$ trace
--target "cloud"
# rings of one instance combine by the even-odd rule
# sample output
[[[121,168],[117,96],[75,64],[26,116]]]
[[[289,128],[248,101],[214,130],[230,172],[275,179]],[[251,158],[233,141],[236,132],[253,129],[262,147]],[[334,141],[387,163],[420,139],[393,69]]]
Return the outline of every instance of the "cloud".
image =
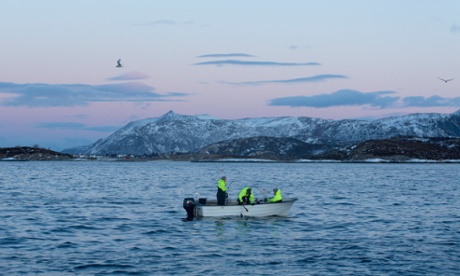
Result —
[[[333,93],[310,96],[297,96],[278,98],[273,99],[268,102],[270,106],[310,107],[319,108],[325,108],[337,106],[369,106],[383,109],[388,108],[417,107],[429,107],[452,106],[460,106],[460,97],[452,98],[444,98],[437,96],[433,96],[426,98],[421,96],[417,96],[402,98],[398,96],[392,96],[397,93],[393,91],[362,92],[354,90],[340,90]]]
[[[453,24],[451,28],[451,32],[454,33],[460,33],[460,26],[459,26],[455,24]]]
[[[70,122],[50,122],[46,123],[39,123],[34,126],[41,128],[54,129],[84,129],[85,125],[80,123]]]
[[[291,50],[306,49],[308,49],[312,47],[308,45],[301,45],[303,46],[295,45],[290,45],[288,48]]]
[[[195,23],[193,21],[189,21],[179,22],[173,20],[167,19],[160,19],[162,20],[157,20],[150,22],[147,23],[133,24],[133,26],[156,26],[160,25],[169,26],[186,25],[190,25]]]
[[[92,126],[90,127],[80,123],[72,122],[47,122],[43,123],[39,123],[35,125],[35,126],[39,128],[50,129],[73,130],[84,130],[88,131],[105,132],[113,132],[119,129],[120,129],[121,126]]]
[[[0,95],[5,94],[9,97],[4,97],[0,104],[4,106],[21,106],[38,107],[79,106],[85,106],[93,102],[141,102],[164,101],[175,101],[178,99],[168,99],[172,97],[182,97],[189,94],[176,92],[161,94],[154,92],[154,88],[148,85],[138,82],[133,82],[117,84],[92,85],[80,84],[45,84],[41,83],[21,84],[0,82]]]
[[[146,79],[150,78],[150,76],[141,72],[131,71],[133,72],[130,72],[113,77],[109,78],[106,79],[108,80],[117,81],[136,80]]]
[[[347,79],[348,77],[343,75],[329,74],[321,74],[323,75],[318,75],[310,77],[299,78],[280,80],[265,80],[261,81],[239,82],[226,82],[227,84],[246,85],[253,85],[274,84],[293,84],[304,83],[313,82],[324,81],[330,79]]]
[[[241,53],[229,53],[227,54],[209,54],[197,56],[197,58],[213,58],[230,57],[254,57],[253,55]]]
[[[194,65],[214,65],[219,66],[228,65],[249,66],[314,66],[319,65],[321,64],[316,62],[298,63],[279,62],[265,61],[252,61],[232,60],[218,60],[214,61],[201,62],[193,64]]]
[[[426,98],[421,96],[417,96],[407,97],[403,99],[404,106],[411,107],[437,107],[456,106],[460,106],[460,97],[452,98],[445,98],[438,96],[435,96],[437,95]]]
[[[310,96],[299,96],[287,97],[272,99],[269,103],[269,105],[274,106],[308,107],[323,108],[338,106],[351,106],[368,105],[383,108],[391,106],[400,99],[397,97],[386,96],[396,93],[392,91],[386,91],[370,92],[366,93],[354,90],[340,90],[333,93]]]

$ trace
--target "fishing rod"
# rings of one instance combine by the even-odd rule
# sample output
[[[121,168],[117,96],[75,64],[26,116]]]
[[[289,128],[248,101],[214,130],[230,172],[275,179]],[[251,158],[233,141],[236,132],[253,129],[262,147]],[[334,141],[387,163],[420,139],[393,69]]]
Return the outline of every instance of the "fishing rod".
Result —
[[[267,194],[265,190],[266,189],[260,190],[258,186],[254,185],[254,187],[255,187],[263,194],[265,198],[268,198]]]
[[[232,184],[236,181],[232,180],[232,182],[231,180],[227,187],[227,189],[229,189],[231,185]]]
[[[233,179],[232,182],[231,180],[227,186],[226,185],[227,191],[225,192],[226,194],[225,205],[227,205],[230,201],[229,197],[228,196],[228,191],[231,185],[234,181]]]
[[[247,211],[245,212],[248,212],[248,210],[244,204],[243,202],[242,204],[243,208]]]

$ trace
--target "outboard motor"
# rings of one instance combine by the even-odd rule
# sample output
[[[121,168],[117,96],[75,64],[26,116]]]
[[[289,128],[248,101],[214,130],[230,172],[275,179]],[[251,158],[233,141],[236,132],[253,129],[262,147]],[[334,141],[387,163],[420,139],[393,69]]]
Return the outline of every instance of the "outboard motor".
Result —
[[[186,211],[187,212],[187,216],[186,220],[190,220],[189,221],[193,220],[194,216],[195,208],[195,202],[194,198],[185,198],[183,202],[183,207]]]

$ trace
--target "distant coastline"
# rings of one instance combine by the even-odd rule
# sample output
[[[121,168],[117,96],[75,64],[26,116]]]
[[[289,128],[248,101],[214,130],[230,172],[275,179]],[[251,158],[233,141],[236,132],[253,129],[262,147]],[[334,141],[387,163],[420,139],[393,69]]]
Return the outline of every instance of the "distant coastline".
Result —
[[[58,152],[47,149],[36,147],[18,146],[16,147],[0,148],[0,160],[3,161],[58,161],[71,160],[75,158],[72,155]]]
[[[0,161],[10,161],[14,162],[21,161],[88,161],[115,162],[136,162],[159,161],[173,161],[209,163],[213,162],[218,163],[345,163],[416,163],[420,164],[427,163],[460,163],[460,159],[438,159],[408,158],[394,157],[389,156],[383,157],[376,157],[359,160],[320,159],[277,159],[237,157],[218,157],[197,159],[193,154],[178,154],[164,155],[152,157],[143,157],[119,155],[120,156],[75,156],[42,148],[22,146],[16,146],[18,147],[0,148]]]

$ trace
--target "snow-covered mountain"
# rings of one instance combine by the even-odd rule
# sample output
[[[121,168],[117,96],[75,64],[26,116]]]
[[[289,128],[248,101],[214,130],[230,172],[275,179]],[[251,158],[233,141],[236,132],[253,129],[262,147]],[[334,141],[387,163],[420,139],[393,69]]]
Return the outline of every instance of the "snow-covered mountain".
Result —
[[[373,121],[357,120],[332,120],[304,117],[281,117],[249,118],[233,120],[224,120],[201,116],[189,116],[177,114],[171,111],[160,117],[140,120],[132,122],[115,132],[107,138],[99,140],[92,145],[67,149],[62,152],[75,154],[80,153],[99,155],[116,154],[151,155],[174,152],[179,153],[196,151],[203,147],[220,142],[235,139],[260,136],[275,137],[291,137],[310,144],[348,145],[369,140],[384,139],[399,136],[434,137],[460,137],[460,110],[451,114],[427,113],[385,118]]]

